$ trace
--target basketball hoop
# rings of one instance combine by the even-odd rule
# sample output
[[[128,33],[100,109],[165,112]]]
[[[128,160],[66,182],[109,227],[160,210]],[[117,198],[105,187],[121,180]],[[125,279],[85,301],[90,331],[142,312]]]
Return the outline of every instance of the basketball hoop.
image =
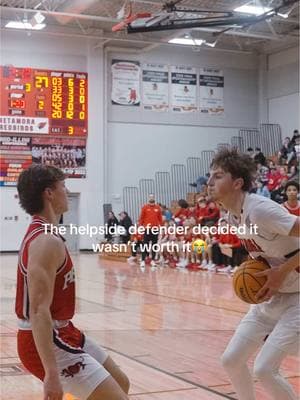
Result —
[[[112,32],[117,32],[122,30],[132,23],[133,22],[138,19],[149,18],[153,15],[152,14],[148,12],[137,13],[133,14],[132,11],[132,2],[128,1],[130,2],[125,2],[122,8],[118,13],[118,17],[123,18],[125,18],[123,20],[112,27]]]

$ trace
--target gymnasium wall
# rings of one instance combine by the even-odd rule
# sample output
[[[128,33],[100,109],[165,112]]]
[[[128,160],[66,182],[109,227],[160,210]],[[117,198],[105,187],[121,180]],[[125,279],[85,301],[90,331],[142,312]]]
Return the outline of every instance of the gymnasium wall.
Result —
[[[294,47],[268,56],[267,70],[267,88],[268,114],[269,123],[277,123],[281,125],[283,136],[291,136],[294,129],[300,129],[299,112],[300,105],[299,102],[299,49]]]
[[[102,224],[102,202],[111,202],[116,213],[122,209],[122,190],[124,186],[136,186],[140,178],[152,178],[156,171],[169,171],[172,163],[184,163],[189,156],[198,156],[201,150],[214,149],[217,142],[226,142],[242,128],[249,127],[256,127],[258,123],[258,89],[257,56],[252,54],[228,53],[203,49],[199,52],[193,52],[191,48],[157,48],[145,54],[108,53],[107,71],[110,72],[110,58],[115,58],[166,63],[170,65],[185,65],[198,67],[213,66],[223,69],[225,82],[224,95],[225,112],[223,116],[201,116],[199,112],[191,115],[175,115],[171,112],[158,114],[141,110],[135,107],[110,106],[110,86],[106,103],[104,97],[104,53],[95,41],[83,38],[50,37],[33,33],[30,37],[23,33],[9,32],[2,33],[1,64],[13,64],[20,67],[25,66],[83,71],[89,73],[89,132],[87,150],[87,179],[69,179],[67,185],[71,191],[80,194],[79,224]],[[28,221],[18,206],[18,201],[15,197],[16,192],[15,188],[1,188],[2,208],[1,207],[2,250],[17,250]],[[81,236],[79,244],[80,248],[90,248],[92,240]],[[107,128],[104,119],[104,107],[107,103]],[[4,220],[4,216],[10,216],[10,220]]]
[[[6,32],[2,33],[1,54],[1,64],[11,64],[21,67],[33,67],[88,72],[89,76],[89,117],[87,149],[87,179],[67,179],[67,186],[69,190],[80,194],[79,211],[79,224],[102,224],[103,180],[102,172],[103,168],[102,143],[103,137],[103,52],[101,48],[94,49],[95,42],[77,38],[47,37],[43,35],[33,34],[28,37],[26,33]],[[1,251],[8,251],[17,250],[27,225],[29,218],[20,208],[16,196],[16,188],[8,188],[2,187],[0,191],[1,199]],[[81,236],[79,244],[80,248],[90,248],[90,241],[87,237]]]
[[[251,54],[227,53],[202,49],[198,52],[194,52],[191,48],[168,48],[164,46],[143,54],[129,54],[111,53],[108,62],[108,70],[110,74],[110,59],[117,58],[135,60],[142,62],[155,62],[170,65],[186,65],[198,68],[205,67],[217,67],[222,69],[224,73],[224,97],[225,111],[224,115],[210,116],[198,112],[179,115],[171,111],[162,113],[145,111],[140,107],[128,107],[113,105],[109,102],[108,113],[108,190],[114,210],[119,211],[122,207],[122,187],[127,186],[138,186],[140,178],[154,178],[155,171],[170,171],[171,163],[185,163],[188,157],[198,157],[201,150],[214,150],[217,143],[229,142],[231,137],[238,134],[239,128],[252,127],[257,127],[258,121],[258,101],[257,57]],[[109,78],[109,92],[111,80]]]

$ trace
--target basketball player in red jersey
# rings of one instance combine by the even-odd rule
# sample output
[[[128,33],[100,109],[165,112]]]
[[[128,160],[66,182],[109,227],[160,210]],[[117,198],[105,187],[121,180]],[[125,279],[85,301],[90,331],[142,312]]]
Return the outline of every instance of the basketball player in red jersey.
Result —
[[[290,213],[297,216],[300,216],[300,202],[298,199],[299,190],[299,186],[298,182],[294,181],[288,181],[285,186],[285,193],[287,197],[287,201],[283,203],[283,205],[289,212]]]
[[[18,333],[18,354],[24,366],[35,376],[44,382],[44,400],[63,400],[63,392],[68,392],[82,400],[128,400],[129,380],[103,349],[74,326],[71,321],[75,307],[75,278],[73,264],[63,239],[58,235],[48,232],[45,224],[57,225],[61,214],[68,210],[67,195],[62,171],[55,167],[35,164],[21,173],[18,183],[18,190],[21,207],[29,214],[33,216],[32,221],[23,240],[19,254],[17,282],[16,307],[19,328]]]
[[[256,275],[267,275],[267,282],[257,294],[258,299],[264,300],[259,304],[251,305],[250,309],[241,321],[229,343],[222,357],[222,362],[231,380],[239,400],[255,400],[255,395],[252,378],[247,363],[250,357],[261,347],[254,364],[254,373],[265,388],[271,395],[273,400],[296,400],[297,396],[289,382],[278,371],[284,358],[289,354],[295,355],[299,350],[300,315],[299,304],[299,243],[298,239],[300,223],[300,218],[290,214],[282,206],[267,198],[249,193],[256,170],[254,162],[248,155],[238,153],[236,150],[222,149],[212,161],[210,177],[208,183],[208,190],[211,197],[229,211],[228,220],[231,225],[245,228],[237,234],[252,258],[263,258],[271,268]],[[256,229],[250,229],[255,225]]]

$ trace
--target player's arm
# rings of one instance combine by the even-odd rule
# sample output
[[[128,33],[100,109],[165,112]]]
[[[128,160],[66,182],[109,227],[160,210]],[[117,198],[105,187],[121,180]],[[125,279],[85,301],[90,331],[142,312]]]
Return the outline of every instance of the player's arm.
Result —
[[[27,277],[30,307],[30,319],[34,341],[45,371],[44,388],[44,400],[61,400],[63,395],[62,388],[59,379],[59,375],[53,349],[53,328],[50,308],[53,296],[56,273],[57,269],[62,265],[65,257],[65,251],[64,246],[60,239],[52,235],[45,234],[37,237],[31,244],[29,250],[28,268]]]
[[[271,268],[261,272],[254,274],[257,276],[266,276],[267,280],[265,284],[258,292],[256,296],[256,300],[262,301],[266,300],[272,297],[276,293],[278,292],[288,274],[294,270],[299,267],[299,252],[297,252],[278,268]]]
[[[300,217],[298,217],[295,222],[289,234],[289,236],[294,236],[299,237],[300,229]]]

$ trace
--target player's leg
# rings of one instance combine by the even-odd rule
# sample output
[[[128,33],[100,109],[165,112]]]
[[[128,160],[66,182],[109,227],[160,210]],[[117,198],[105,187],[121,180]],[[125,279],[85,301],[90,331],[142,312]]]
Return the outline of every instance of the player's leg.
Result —
[[[297,400],[297,396],[292,387],[284,377],[279,373],[279,369],[282,361],[288,354],[284,351],[282,351],[268,342],[266,342],[257,357],[255,362],[254,371],[255,376],[260,380],[268,392],[272,395],[272,399],[277,400]]]
[[[96,387],[96,388],[89,396],[86,400],[128,400],[128,397],[112,377],[108,377],[108,378]]]
[[[250,310],[240,323],[234,335],[230,341],[222,357],[222,364],[230,378],[236,392],[239,400],[255,400],[253,380],[247,364],[248,359],[252,356],[263,342],[264,338],[269,334],[276,323],[267,322],[259,313],[256,306],[252,306]]]
[[[130,384],[127,376],[106,352],[102,347],[97,344],[95,340],[89,337],[85,336],[85,342],[83,348],[84,351],[89,354],[105,368],[113,378],[119,385],[125,393],[128,393]]]
[[[297,396],[289,382],[280,374],[279,370],[282,360],[289,354],[295,355],[295,354],[299,353],[299,341],[300,319],[299,305],[297,304],[287,309],[283,314],[258,355],[255,362],[254,369],[255,374],[263,384],[274,400],[296,400]],[[297,296],[286,296],[293,297],[297,298]]]

